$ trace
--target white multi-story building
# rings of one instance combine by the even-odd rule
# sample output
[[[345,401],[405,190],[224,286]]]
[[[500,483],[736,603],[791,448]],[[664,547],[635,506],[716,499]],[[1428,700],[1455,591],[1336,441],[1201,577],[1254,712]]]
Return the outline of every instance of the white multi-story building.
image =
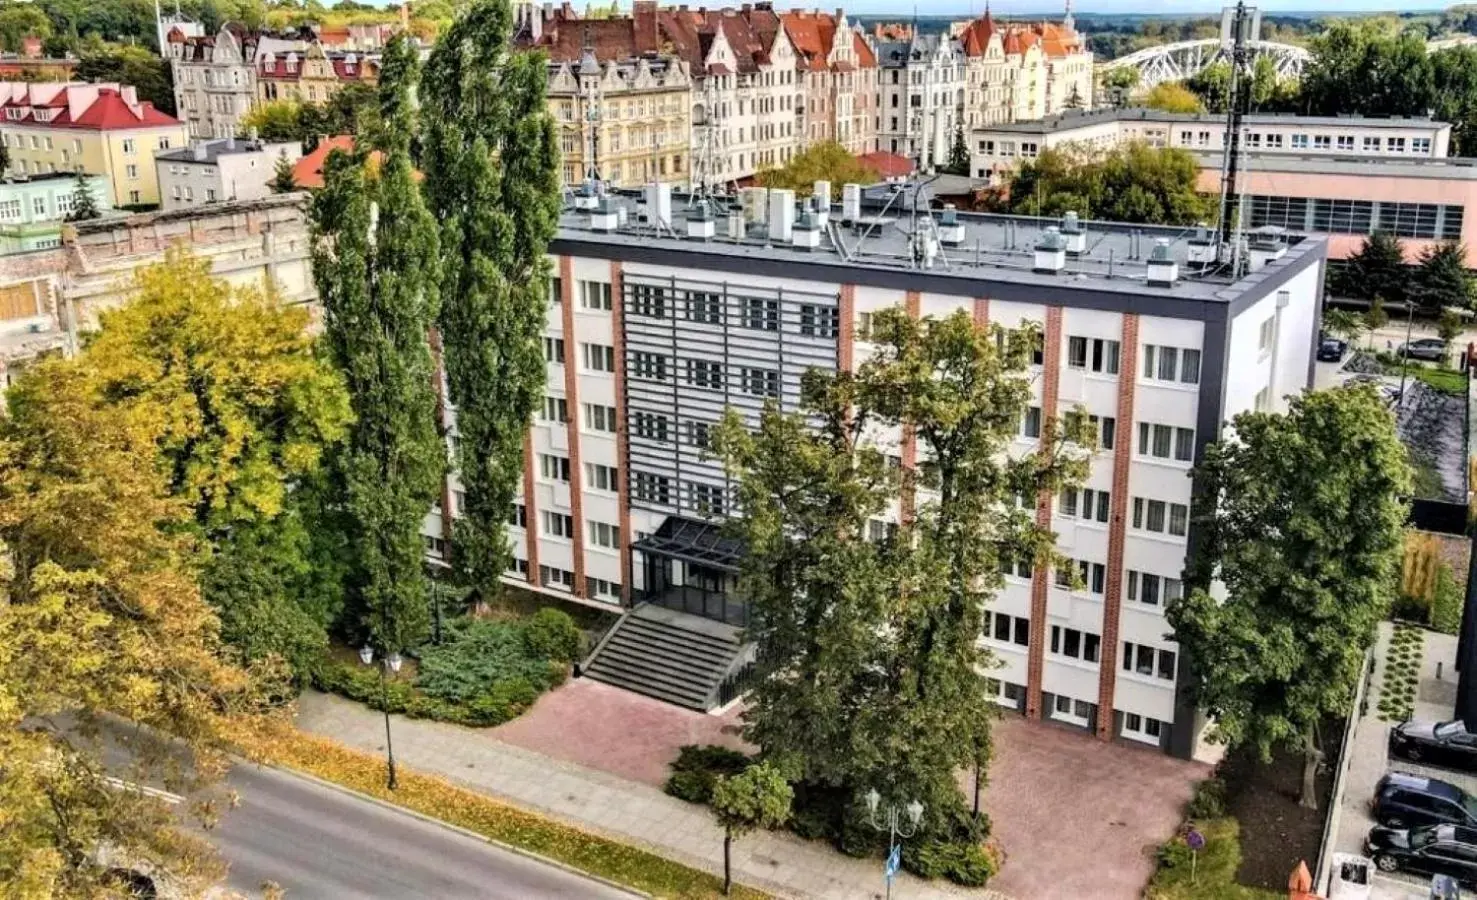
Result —
[[[1071,145],[1086,148],[1103,148],[1138,139],[1154,147],[1175,147],[1219,154],[1226,145],[1226,117],[1208,114],[1178,114],[1143,108],[1068,111],[1044,119],[987,125],[972,129],[969,136],[974,177],[996,180],[1019,164],[1046,149]],[[1251,114],[1243,119],[1242,148],[1249,154],[1305,156],[1318,155],[1352,158],[1377,156],[1407,159],[1443,159],[1449,153],[1451,125],[1426,118],[1404,117],[1304,117],[1287,114]]]
[[[170,66],[178,116],[186,123],[191,138],[226,138],[240,133],[240,121],[255,103],[257,94],[257,73],[252,57],[254,49],[245,30],[238,25],[228,23],[213,36],[191,35],[178,25],[170,29],[166,38],[165,53]]]
[[[1181,689],[1188,674],[1164,616],[1165,602],[1178,594],[1195,532],[1190,522],[1192,468],[1231,417],[1246,409],[1278,409],[1310,384],[1326,248],[1323,238],[1290,235],[1285,243],[1257,243],[1247,278],[1217,277],[1203,263],[1209,246],[1178,229],[960,214],[939,236],[970,249],[909,267],[905,237],[889,228],[840,253],[821,229],[802,227],[786,194],[751,195],[746,206],[762,221],[737,240],[709,240],[711,219],[687,218],[685,202],[666,202],[657,190],[645,207],[673,229],[658,234],[612,196],[591,211],[565,213],[550,250],[555,277],[543,346],[548,368],[547,396],[527,436],[523,488],[508,521],[515,562],[508,583],[630,612],[586,671],[593,677],[699,709],[713,705],[736,658],[747,609],[734,588],[740,552],[715,524],[732,509],[734,485],[705,451],[710,430],[727,408],[754,420],[767,400],[793,411],[806,370],[849,371],[867,358],[870,316],[892,306],[922,317],[968,311],[978,323],[1014,328],[1033,321],[1045,332],[1031,378],[1034,399],[1011,452],[1039,451],[1043,419],[1081,409],[1098,423],[1100,447],[1084,485],[1073,493],[1036,498],[1037,516],[1050,524],[1080,580],[1025,566],[1007,573],[983,639],[1003,664],[995,673],[1001,704],[1028,715],[1190,756],[1202,724]],[[425,535],[434,559],[460,506],[454,477],[445,504],[426,520]],[[896,431],[878,438],[903,468],[918,465],[917,442]]]
[[[262,199],[272,193],[270,185],[280,158],[294,164],[302,157],[301,146],[298,142],[273,143],[231,137],[220,140],[195,142],[188,148],[156,154],[155,159],[160,189],[162,208],[167,211],[214,203]]]
[[[874,48],[878,61],[878,149],[919,161],[924,168],[947,164],[956,129],[962,125],[966,95],[966,60],[958,41],[941,34],[927,35],[915,32],[907,40],[877,41]]]

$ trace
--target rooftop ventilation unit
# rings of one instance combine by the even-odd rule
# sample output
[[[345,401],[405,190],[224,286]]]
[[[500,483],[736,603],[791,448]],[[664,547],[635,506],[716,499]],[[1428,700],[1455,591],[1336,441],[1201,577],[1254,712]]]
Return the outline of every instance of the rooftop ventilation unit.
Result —
[[[842,186],[842,224],[850,224],[856,222],[861,217],[861,204],[862,190],[861,185],[854,183],[847,183]]]
[[[1049,226],[1035,245],[1034,262],[1034,271],[1041,273],[1054,274],[1062,272],[1066,264],[1066,241],[1056,226]]]
[[[713,216],[706,203],[700,203],[687,211],[686,218],[687,237],[693,239],[710,240],[716,235],[716,223]]]
[[[1206,265],[1216,262],[1216,249],[1214,240],[1208,228],[1203,224],[1197,224],[1193,234],[1188,240],[1187,261],[1199,265]]]
[[[576,210],[582,210],[586,211],[593,210],[597,205],[601,192],[596,181],[592,179],[585,179],[579,187],[574,191],[574,205]]]
[[[769,193],[768,189],[760,187],[740,188],[739,198],[746,222],[751,225],[766,222],[768,198]]]
[[[604,232],[613,232],[620,226],[620,217],[616,203],[607,195],[601,195],[596,200],[595,206],[590,210],[589,224],[590,230]]]
[[[823,230],[827,227],[830,220],[831,205],[829,201],[829,182],[817,182],[817,191],[807,200],[807,206],[819,228]],[[818,192],[821,187],[826,189],[825,193]]]
[[[729,239],[735,241],[741,241],[746,238],[748,225],[744,210],[740,207],[731,207],[728,211],[726,233]]]
[[[1067,211],[1064,216],[1060,231],[1065,240],[1065,245],[1067,254],[1074,257],[1079,256],[1086,251],[1086,232],[1081,224],[1075,211]]]
[[[653,182],[646,185],[644,194],[648,223],[653,225],[660,229],[671,230],[672,220],[672,188],[670,183]]]
[[[1178,266],[1171,252],[1169,240],[1164,238],[1157,238],[1147,264],[1147,282],[1152,285],[1166,286],[1175,284],[1178,279]]]
[[[1272,261],[1282,258],[1287,253],[1287,247],[1280,229],[1272,228],[1265,228],[1253,233],[1249,243],[1248,266],[1249,272],[1256,272]]]
[[[769,207],[768,228],[770,240],[774,242],[789,242],[792,238],[792,233],[795,216],[795,195],[793,190],[783,189],[773,189],[768,192]]]
[[[817,201],[817,208],[824,208],[829,209],[831,198],[831,182],[827,180],[818,180],[813,183],[812,198]]]
[[[966,227],[959,219],[958,210],[954,204],[950,203],[945,205],[940,214],[937,230],[939,240],[943,245],[956,247],[963,244],[966,238]]]
[[[793,226],[792,242],[795,247],[809,251],[819,248],[823,227],[817,220],[817,214],[811,210],[804,210]]]

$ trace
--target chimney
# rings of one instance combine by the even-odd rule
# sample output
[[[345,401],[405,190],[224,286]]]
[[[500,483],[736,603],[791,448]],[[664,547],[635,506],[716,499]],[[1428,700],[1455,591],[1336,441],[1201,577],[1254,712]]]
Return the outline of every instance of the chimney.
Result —
[[[226,150],[236,150],[236,142],[234,134],[226,139]]]
[[[1035,245],[1034,263],[1033,270],[1038,273],[1055,274],[1062,272],[1065,268],[1066,260],[1066,242],[1057,226],[1048,226]]]
[[[1147,264],[1147,284],[1161,286],[1170,286],[1176,283],[1178,278],[1177,264],[1172,256],[1168,239],[1164,238],[1157,238]]]
[[[658,17],[656,0],[635,0],[632,7],[634,46],[638,54],[655,52],[659,49],[658,34]]]

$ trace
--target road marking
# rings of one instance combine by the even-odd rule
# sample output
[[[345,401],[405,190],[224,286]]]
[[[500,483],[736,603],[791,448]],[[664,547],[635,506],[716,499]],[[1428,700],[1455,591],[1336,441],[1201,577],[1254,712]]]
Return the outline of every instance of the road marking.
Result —
[[[111,786],[120,789],[134,791],[159,800],[171,805],[177,805],[185,801],[182,796],[159,789],[143,785],[134,784],[112,776],[105,776],[104,781]]]

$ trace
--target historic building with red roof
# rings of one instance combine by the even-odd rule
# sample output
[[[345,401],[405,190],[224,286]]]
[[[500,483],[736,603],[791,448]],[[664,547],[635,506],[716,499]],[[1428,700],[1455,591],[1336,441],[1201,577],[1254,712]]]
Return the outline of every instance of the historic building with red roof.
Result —
[[[115,83],[40,83],[0,82],[0,127],[9,157],[8,175],[32,175],[79,171],[108,178],[111,189],[110,203],[116,207],[156,205],[160,200],[154,158],[155,153],[187,144],[186,128],[179,120],[160,111],[147,101],[139,101],[134,87]]]
[[[830,140],[837,141],[857,156],[876,150],[876,92],[877,62],[875,54],[860,33],[849,24],[843,10],[837,9],[833,14],[816,11],[791,11],[780,14],[781,21],[795,51],[804,95],[798,124],[804,144]]]

